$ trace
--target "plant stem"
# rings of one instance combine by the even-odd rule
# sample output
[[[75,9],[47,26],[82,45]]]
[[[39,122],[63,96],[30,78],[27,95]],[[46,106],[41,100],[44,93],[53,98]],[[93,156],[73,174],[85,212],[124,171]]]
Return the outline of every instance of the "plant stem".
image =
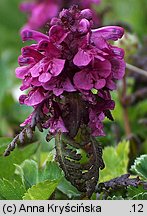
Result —
[[[146,71],[135,66],[128,63],[126,63],[126,68],[129,70],[139,74],[147,77],[147,71]]]

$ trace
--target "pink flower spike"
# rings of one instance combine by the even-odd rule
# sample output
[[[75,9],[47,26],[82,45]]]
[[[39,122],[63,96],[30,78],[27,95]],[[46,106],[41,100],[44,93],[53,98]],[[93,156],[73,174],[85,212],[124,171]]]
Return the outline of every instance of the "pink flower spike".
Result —
[[[79,7],[75,5],[68,9],[63,9],[57,18],[53,18],[49,25],[49,31],[48,35],[29,29],[25,29],[21,31],[23,41],[30,40],[35,40],[32,44],[24,47],[18,60],[20,66],[16,70],[16,76],[22,80],[21,90],[28,90],[28,94],[20,96],[20,104],[30,106],[34,109],[33,114],[33,119],[31,122],[31,117],[26,120],[23,125],[29,124],[31,126],[34,121],[34,127],[40,124],[40,128],[44,129],[48,129],[48,132],[54,135],[59,132],[63,133],[68,132],[70,137],[74,137],[83,124],[93,136],[104,136],[103,125],[103,121],[106,115],[112,120],[111,111],[114,107],[115,103],[111,99],[111,91],[116,89],[117,80],[121,79],[124,75],[125,71],[124,53],[123,49],[113,46],[109,40],[117,40],[122,37],[124,30],[118,26],[109,26],[96,29],[91,29],[95,22],[96,14],[89,9],[81,10],[78,8],[88,4],[91,9],[93,3],[98,3],[100,0],[75,0],[74,3],[78,3]],[[35,9],[30,9],[28,26],[36,27],[41,26],[48,17],[55,12],[57,1],[49,0],[36,0]],[[53,6],[50,14],[49,6]],[[72,129],[76,126],[76,129]]]

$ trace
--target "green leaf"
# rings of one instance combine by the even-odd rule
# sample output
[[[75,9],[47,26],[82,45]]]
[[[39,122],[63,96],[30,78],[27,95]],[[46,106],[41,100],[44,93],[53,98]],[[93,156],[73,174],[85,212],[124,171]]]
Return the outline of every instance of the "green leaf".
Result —
[[[58,180],[62,178],[63,177],[63,173],[61,169],[59,167],[56,162],[54,162],[48,161],[46,164],[46,165],[44,169],[45,170],[41,170],[39,176],[39,181],[50,180]]]
[[[99,182],[104,182],[119,176],[123,174],[127,173],[128,160],[129,146],[129,142],[125,141],[121,142],[120,142],[117,147],[105,147],[103,153],[103,159],[105,163],[105,167],[101,172],[100,170],[100,175]]]
[[[110,196],[106,199],[109,200],[123,200],[125,199],[121,196],[117,196],[113,195],[115,196],[111,197]]]
[[[20,165],[16,165],[16,169],[15,173],[20,176],[26,188],[28,189],[34,185],[40,182],[42,182],[46,180],[51,180],[49,181],[56,180],[60,181],[63,176],[63,172],[62,171],[59,167],[56,162],[54,162],[48,161],[43,169],[39,169],[38,166],[37,162],[36,162],[33,160],[26,160]]]
[[[38,148],[38,144],[37,142],[30,144],[24,148],[20,148],[16,147],[16,148],[9,156],[5,157],[3,155],[4,152],[7,147],[12,140],[11,138],[0,138],[0,178],[13,179],[14,177],[15,165],[13,164],[20,164],[26,159],[33,155],[37,150]]]
[[[78,197],[80,194],[80,192],[69,182],[65,179],[63,172],[60,168],[56,162],[51,161],[47,161],[46,165],[44,169],[45,170],[40,170],[39,181],[50,180],[57,180],[59,181],[59,185],[57,186],[58,190],[59,190],[70,198],[74,197]]]
[[[5,179],[0,179],[0,196],[2,199],[11,200],[21,200],[23,195],[24,195],[25,191],[25,189],[22,183],[15,180],[14,181],[10,181]]]
[[[134,165],[131,166],[131,171],[135,172],[135,173],[144,179],[147,179],[147,153],[146,155],[142,155],[138,158],[135,160]]]
[[[19,175],[21,177],[22,181],[24,184],[26,188],[27,189],[28,189],[34,185],[38,183],[38,164],[33,160],[26,160],[20,165],[16,165],[16,169],[15,173]]]
[[[59,167],[57,163],[53,161],[48,161],[43,169],[38,170],[38,166],[36,162],[32,160],[26,160],[20,165],[16,165],[16,169],[15,173],[21,177],[22,181],[27,189],[40,182],[44,182],[46,180],[51,181],[55,180],[59,182],[59,184],[57,187],[60,191],[70,198],[77,197],[81,196],[80,195],[80,192],[69,182],[66,180],[62,171]]]
[[[135,187],[129,186],[127,190],[128,191],[127,195],[130,199],[131,198],[138,195],[138,194],[142,193],[146,192],[145,191],[142,186]]]
[[[53,161],[47,161],[46,165],[45,165],[44,169],[42,169],[38,170],[38,166],[36,162],[32,160],[26,160],[20,165],[16,165],[16,169],[15,173],[21,177],[22,181],[27,189],[31,188],[32,186],[45,181],[45,180],[52,181],[58,181],[59,183],[59,185],[57,187],[60,191],[70,198],[77,197],[78,197],[81,195],[79,191],[69,182],[66,180],[62,171],[59,167],[57,163]]]
[[[143,192],[139,194],[138,194],[131,199],[133,200],[147,200],[147,192],[143,193]]]
[[[0,39],[1,42],[0,51],[4,51],[2,50],[5,49],[9,47],[13,47],[16,51],[20,45],[20,41],[19,31],[22,26],[25,22],[24,15],[19,9],[20,0],[15,0],[11,1],[7,0],[1,0],[0,3],[0,21],[1,19],[0,26],[0,32],[1,30]],[[15,51],[14,54],[12,55],[15,55]],[[11,35],[10,33],[11,31]]]
[[[29,189],[28,190],[25,194],[23,198],[23,200],[48,200],[56,188],[59,182],[57,181],[53,181],[47,180],[43,182],[41,182],[33,186]]]
[[[78,189],[74,187],[70,182],[65,179],[65,177],[63,177],[59,184],[57,188],[63,193],[69,197],[70,199],[74,197],[78,197],[82,194],[77,190]]]
[[[108,11],[104,17],[103,19],[103,23],[106,25],[108,25],[114,23],[125,23],[130,26],[132,27],[133,31],[137,33],[138,34],[143,35],[147,33],[146,24],[147,19],[146,14],[147,7],[146,0],[140,0],[142,1],[134,0],[125,0],[121,1],[115,0],[103,0],[102,3],[103,4],[105,3],[106,8],[111,7],[111,10],[108,10]]]

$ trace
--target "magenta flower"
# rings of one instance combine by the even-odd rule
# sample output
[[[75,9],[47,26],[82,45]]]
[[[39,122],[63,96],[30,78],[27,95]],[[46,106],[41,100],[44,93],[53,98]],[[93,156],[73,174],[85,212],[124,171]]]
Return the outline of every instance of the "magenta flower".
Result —
[[[16,69],[16,76],[19,78],[24,80],[23,84],[21,88],[23,90],[27,88],[31,85],[40,86],[47,82],[53,77],[58,76],[61,72],[63,70],[65,61],[64,59],[60,59],[60,51],[54,44],[50,42],[48,37],[47,36],[45,41],[45,35],[41,34],[36,34],[38,33],[32,30],[28,31],[27,30],[23,30],[22,32],[22,36],[23,40],[27,40],[27,35],[30,40],[32,36],[38,43],[38,46],[26,47],[22,49],[22,56],[19,57],[19,61],[20,67]],[[25,33],[28,32],[28,35]],[[31,37],[29,36],[32,35]]]
[[[59,6],[61,3],[61,1],[59,0],[38,0],[35,2],[25,2],[21,3],[20,8],[21,11],[26,12],[29,14],[29,18],[28,23],[24,26],[27,28],[33,29],[37,29],[43,27],[52,17],[56,16],[59,10]]]
[[[54,95],[58,96],[62,94],[64,91],[68,92],[72,92],[76,91],[76,90],[68,77],[62,76],[62,77],[60,76],[58,77],[54,77],[48,82],[44,84],[43,83],[43,88],[46,90],[53,91]],[[62,83],[61,81],[62,79]]]
[[[107,99],[106,97],[105,100],[100,97],[99,96],[99,101],[94,105],[91,106],[89,110],[89,126],[91,129],[92,135],[95,136],[104,136],[105,134],[103,130],[103,126],[102,121],[104,120],[105,116],[105,111],[109,110],[113,110],[115,106],[115,105],[114,101],[112,101],[110,95],[109,95]],[[110,99],[108,99],[109,97],[110,97]]]
[[[61,117],[58,117],[57,119],[53,117],[54,118],[50,118],[44,125],[43,124],[44,128],[50,128],[50,132],[51,134],[55,134],[60,131],[60,132],[65,133],[69,131],[67,130]]]
[[[93,4],[97,5],[102,1],[100,0],[81,0],[77,1],[69,0],[70,1],[64,0],[32,0],[32,2],[25,1],[20,4],[20,10],[28,14],[28,23],[23,27],[24,29],[27,28],[36,30],[40,28],[45,26],[53,17],[57,16],[60,10],[65,7],[67,8],[73,5],[77,4],[81,9],[88,8],[89,8],[93,11],[91,12],[95,22],[95,24],[98,24],[99,23],[99,19],[96,12],[93,8]]]
[[[92,29],[92,20],[91,11],[88,9],[80,11],[75,5],[69,9],[65,9],[60,13],[58,18],[53,18],[50,23],[51,27],[47,35],[41,33],[33,30],[27,29],[21,31],[22,41],[33,40],[37,43],[22,48],[21,55],[18,59],[20,67],[16,68],[16,76],[22,80],[21,91],[28,89],[28,94],[20,96],[20,103],[34,108],[33,113],[25,121],[21,126],[41,124],[41,127],[47,129],[48,127],[51,134],[55,134],[58,132],[68,133],[72,136],[76,134],[72,132],[73,125],[69,121],[72,115],[74,116],[76,100],[78,100],[80,114],[78,115],[80,119],[76,121],[88,126],[93,136],[104,136],[103,125],[103,120],[114,107],[114,101],[111,100],[110,92],[116,88],[116,81],[122,78],[125,72],[124,51],[121,49],[110,44],[108,40],[117,40],[122,37],[124,32],[122,28],[117,26],[110,26],[97,29]],[[94,89],[97,90],[97,95],[92,93]],[[82,116],[84,112],[84,118]]]
[[[29,95],[21,95],[19,99],[20,103],[20,104],[24,104],[28,106],[34,106],[39,104],[46,98],[46,94],[44,93],[42,88],[34,88],[27,94]]]

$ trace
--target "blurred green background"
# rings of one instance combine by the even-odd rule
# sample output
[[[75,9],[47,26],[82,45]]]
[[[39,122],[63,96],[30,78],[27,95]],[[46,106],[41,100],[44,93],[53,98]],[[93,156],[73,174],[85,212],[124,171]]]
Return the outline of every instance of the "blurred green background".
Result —
[[[28,114],[27,112],[28,108],[24,108],[24,111],[22,106],[21,110],[17,100],[17,91],[19,84],[20,86],[20,81],[15,78],[15,68],[18,66],[17,61],[18,55],[20,54],[20,50],[23,45],[19,33],[20,29],[24,24],[26,20],[25,15],[19,11],[19,5],[21,1],[17,0],[11,0],[13,1],[5,0],[1,0],[0,3],[0,125],[1,123],[0,130],[0,136],[10,136],[14,135],[14,129],[24,118]]]

